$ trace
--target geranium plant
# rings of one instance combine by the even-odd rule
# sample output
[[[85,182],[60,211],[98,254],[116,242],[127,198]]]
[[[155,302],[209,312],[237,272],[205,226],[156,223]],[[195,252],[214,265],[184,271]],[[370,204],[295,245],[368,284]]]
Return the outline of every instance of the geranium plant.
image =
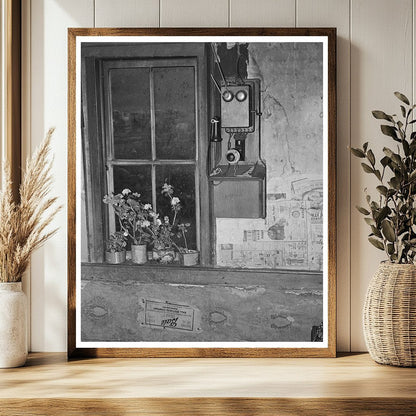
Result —
[[[381,126],[381,132],[392,139],[392,146],[383,148],[384,156],[377,162],[373,152],[365,142],[361,148],[351,148],[351,152],[357,157],[366,160],[361,163],[364,172],[375,176],[380,184],[376,188],[378,195],[374,200],[367,192],[366,199],[368,207],[357,207],[358,211],[365,216],[364,221],[372,228],[368,239],[370,243],[379,249],[385,251],[390,261],[394,263],[414,263],[416,252],[416,209],[415,205],[416,187],[416,132],[411,132],[411,126],[416,122],[413,111],[416,105],[411,106],[407,96],[395,91],[395,96],[401,101],[400,110],[401,116],[387,114],[379,110],[371,112],[375,118],[384,122]]]
[[[186,247],[181,247],[180,246],[179,251],[185,253],[189,253],[190,251],[188,247],[187,241],[186,234],[188,231],[189,226],[190,228],[190,223],[180,223],[182,224],[178,224],[178,230],[177,237],[183,239],[184,245]]]
[[[153,219],[148,229],[154,247],[156,250],[173,248],[180,252],[178,245],[172,240],[176,233],[178,214],[181,209],[180,199],[174,195],[174,190],[173,186],[165,182],[162,187],[161,194],[170,199],[171,210],[173,214],[171,220],[168,215],[163,216],[163,221],[159,218],[159,214],[152,213]]]
[[[126,238],[123,232],[118,231],[112,234],[111,234],[106,243],[107,251],[114,253],[124,251],[127,245]]]
[[[134,245],[146,244],[150,239],[150,235],[146,230],[151,226],[151,221],[156,215],[154,212],[150,203],[145,203],[141,201],[141,197],[139,193],[133,192],[129,189],[125,189],[120,193],[115,195],[113,194],[105,195],[103,202],[109,205],[113,208],[119,223],[120,229],[123,232],[124,236],[130,238]]]

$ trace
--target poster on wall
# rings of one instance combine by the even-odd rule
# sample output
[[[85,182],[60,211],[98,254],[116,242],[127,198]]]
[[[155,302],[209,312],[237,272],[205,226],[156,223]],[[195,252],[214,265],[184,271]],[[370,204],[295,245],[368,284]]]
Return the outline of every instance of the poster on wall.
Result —
[[[335,29],[69,29],[69,183],[68,356],[221,357],[335,356],[335,154],[336,140]]]

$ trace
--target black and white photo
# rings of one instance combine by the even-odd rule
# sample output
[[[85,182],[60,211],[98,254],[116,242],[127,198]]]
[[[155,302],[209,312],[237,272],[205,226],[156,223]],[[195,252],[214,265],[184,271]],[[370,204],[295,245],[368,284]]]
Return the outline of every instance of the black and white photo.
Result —
[[[335,148],[329,135],[330,112],[328,36],[292,36],[76,36],[76,84],[75,88],[76,176],[76,348],[272,348],[329,349],[329,321],[329,213],[335,197],[329,194],[330,163],[328,154]]]

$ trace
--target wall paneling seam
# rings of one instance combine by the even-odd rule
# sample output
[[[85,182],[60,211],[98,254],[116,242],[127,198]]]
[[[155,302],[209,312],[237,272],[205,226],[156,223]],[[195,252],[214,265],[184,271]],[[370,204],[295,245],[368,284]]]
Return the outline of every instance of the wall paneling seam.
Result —
[[[31,100],[31,84],[32,62],[31,56],[32,44],[31,28],[32,16],[32,0],[22,1],[21,18],[21,57],[22,61],[21,84],[22,95],[21,108],[21,161],[22,171],[25,167],[25,161],[27,156],[31,154],[32,141],[31,138]],[[27,333],[28,337],[28,350],[31,351],[32,341],[32,323],[33,319],[32,308],[32,267],[30,262],[27,270],[24,275],[24,284],[27,297],[27,315],[28,329]]]
[[[295,24],[295,28],[299,27],[298,26],[298,0],[295,0],[294,3],[294,10]]]

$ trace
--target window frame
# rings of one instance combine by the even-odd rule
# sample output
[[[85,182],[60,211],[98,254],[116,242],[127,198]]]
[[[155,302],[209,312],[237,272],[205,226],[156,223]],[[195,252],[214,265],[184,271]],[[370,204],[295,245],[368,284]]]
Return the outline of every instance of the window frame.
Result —
[[[138,43],[113,46],[108,44],[96,45],[83,45],[81,69],[83,73],[81,89],[82,103],[82,133],[83,166],[85,185],[86,215],[88,263],[104,263],[105,238],[110,220],[108,211],[102,202],[102,198],[107,189],[107,156],[105,122],[101,117],[109,106],[104,103],[103,84],[103,66],[107,61],[124,60],[144,60],[166,62],[192,62],[195,69],[196,149],[195,160],[188,162],[195,165],[195,193],[197,236],[197,245],[200,252],[200,266],[211,266],[213,250],[211,240],[211,226],[208,177],[205,173],[207,169],[208,139],[209,126],[208,121],[208,86],[206,82],[207,76],[208,58],[209,54],[205,45],[200,43],[176,44]],[[171,164],[169,159],[159,159],[158,163]],[[189,160],[183,159],[177,164],[185,164]],[[101,193],[92,191],[92,189],[102,189]],[[120,158],[122,164],[129,160]]]
[[[157,195],[156,166],[178,166],[189,165],[194,166],[195,202],[196,249],[200,250],[200,204],[199,183],[198,179],[200,175],[198,153],[199,143],[198,130],[198,103],[200,99],[198,95],[197,74],[197,63],[196,58],[151,59],[145,58],[141,59],[125,59],[107,60],[101,62],[102,81],[101,85],[104,108],[104,112],[107,122],[103,121],[103,130],[106,153],[105,159],[106,177],[106,194],[114,191],[114,166],[151,166],[152,205],[157,212]],[[195,152],[193,159],[163,159],[157,157],[156,112],[154,93],[154,69],[161,68],[192,68],[194,72],[194,93],[195,127]],[[131,68],[149,68],[149,88],[151,151],[151,159],[119,159],[115,157],[114,140],[112,95],[111,90],[111,70],[116,69],[128,69]],[[107,235],[116,231],[114,214],[110,213],[108,221]],[[110,212],[114,211],[109,207]]]

